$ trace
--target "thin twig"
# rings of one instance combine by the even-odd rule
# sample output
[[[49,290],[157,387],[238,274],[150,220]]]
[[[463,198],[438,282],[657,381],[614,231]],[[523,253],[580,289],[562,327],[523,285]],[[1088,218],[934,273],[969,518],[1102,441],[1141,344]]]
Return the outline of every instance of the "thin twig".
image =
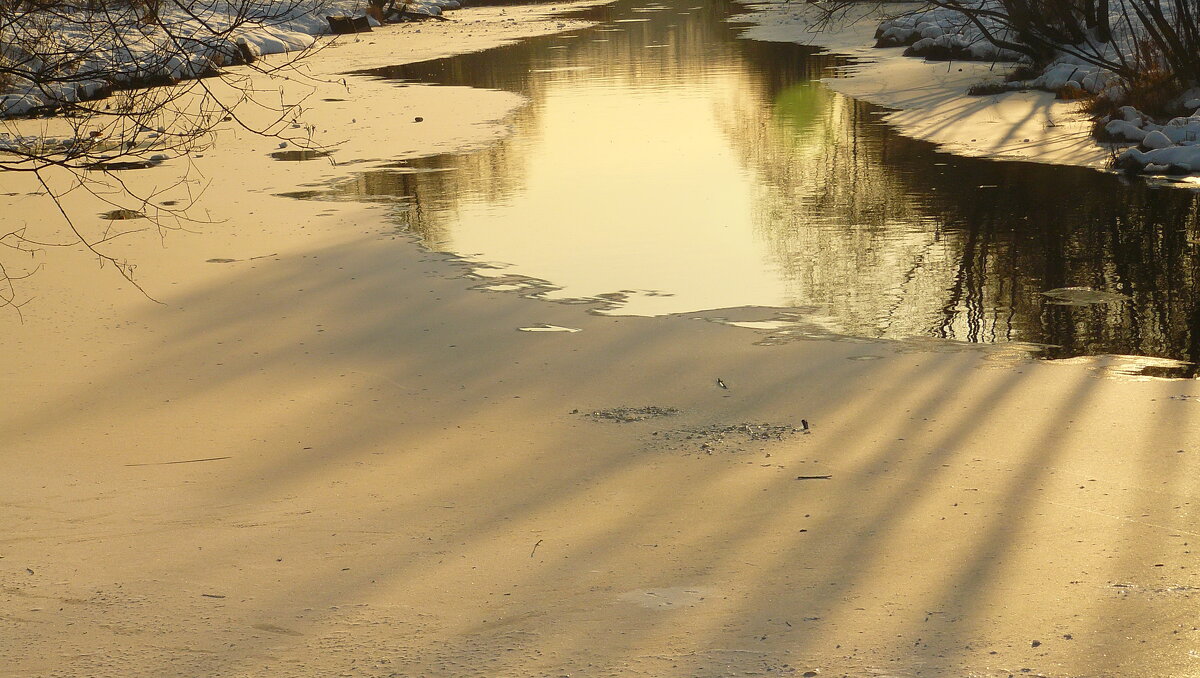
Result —
[[[125,464],[126,467],[132,467],[158,465],[166,465],[181,464],[205,462],[230,459],[233,458],[230,456],[223,456],[219,457],[183,460],[160,462],[152,462]]]

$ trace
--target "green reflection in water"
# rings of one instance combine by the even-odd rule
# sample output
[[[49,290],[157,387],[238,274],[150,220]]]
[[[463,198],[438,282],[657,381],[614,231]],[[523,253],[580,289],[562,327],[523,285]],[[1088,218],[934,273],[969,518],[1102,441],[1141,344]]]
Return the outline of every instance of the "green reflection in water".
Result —
[[[798,132],[802,132],[810,128],[817,123],[825,108],[824,105],[829,96],[819,85],[811,82],[801,82],[786,87],[776,95],[773,109],[776,116],[782,122],[791,126]]]

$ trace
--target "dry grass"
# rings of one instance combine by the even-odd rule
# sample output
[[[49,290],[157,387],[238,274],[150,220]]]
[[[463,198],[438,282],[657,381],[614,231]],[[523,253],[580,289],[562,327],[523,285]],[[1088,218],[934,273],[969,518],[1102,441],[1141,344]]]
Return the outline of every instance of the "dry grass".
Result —
[[[1080,87],[1068,84],[1060,88],[1055,93],[1056,99],[1070,101],[1084,101],[1091,98],[1091,94]]]
[[[1084,110],[1091,115],[1098,118],[1115,115],[1120,107],[1128,105],[1153,118],[1160,119],[1174,117],[1180,113],[1177,102],[1179,90],[1175,78],[1164,70],[1141,73],[1135,81],[1125,80],[1126,95],[1118,102],[1106,97],[1090,95],[1078,98],[1084,102]]]
[[[1178,112],[1174,106],[1178,91],[1175,80],[1171,75],[1163,72],[1141,74],[1138,81],[1126,84],[1127,94],[1124,103],[1133,106],[1144,113],[1153,117],[1172,117]]]
[[[1014,91],[1003,83],[992,81],[973,84],[968,90],[968,94],[972,96],[985,96],[1002,94],[1007,92]]]
[[[1174,104],[1180,90],[1180,81],[1175,70],[1170,67],[1159,45],[1151,40],[1143,39],[1137,43],[1135,70],[1136,75],[1126,79],[1124,83],[1126,94],[1123,104],[1132,106],[1154,118],[1171,117],[1178,113]]]
[[[1028,64],[1019,64],[1012,71],[1005,76],[1005,80],[1009,82],[1021,81],[1034,79],[1041,75],[1040,69]]]

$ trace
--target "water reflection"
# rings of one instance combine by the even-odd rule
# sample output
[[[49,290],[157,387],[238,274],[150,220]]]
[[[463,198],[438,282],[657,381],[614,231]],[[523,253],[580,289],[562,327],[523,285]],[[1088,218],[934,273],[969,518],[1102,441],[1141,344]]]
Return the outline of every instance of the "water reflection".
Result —
[[[1196,288],[1196,199],[1189,194],[1123,184],[1118,177],[1078,169],[954,158],[897,135],[877,121],[879,110],[836,94],[814,81],[835,72],[845,62],[801,46],[736,41],[726,2],[715,0],[702,6],[618,4],[597,10],[600,27],[573,35],[553,36],[485,52],[373,71],[370,76],[519,91],[533,101],[513,118],[516,134],[479,153],[435,157],[365,172],[323,194],[397,200],[396,220],[433,248],[511,265],[508,270],[554,282],[561,297],[594,297],[620,291],[621,312],[650,314],[751,305],[792,307],[832,331],[859,336],[898,338],[918,336],[977,342],[1022,341],[1048,345],[1051,358],[1110,353],[1200,360],[1200,313]],[[1073,286],[1108,292],[1072,305],[1042,292]]]

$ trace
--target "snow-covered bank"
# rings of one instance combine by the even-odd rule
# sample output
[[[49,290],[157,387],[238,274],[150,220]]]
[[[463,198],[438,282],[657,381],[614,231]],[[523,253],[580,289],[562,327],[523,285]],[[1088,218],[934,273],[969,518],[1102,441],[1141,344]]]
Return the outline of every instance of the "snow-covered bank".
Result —
[[[1108,138],[1094,136],[1095,122],[1078,101],[1093,96],[1119,102],[1124,98],[1124,85],[1114,73],[1066,52],[1030,78],[1008,80],[1017,54],[994,46],[967,20],[948,9],[914,11],[911,5],[852,5],[838,22],[824,23],[820,8],[772,1],[747,4],[748,13],[735,18],[753,25],[741,37],[756,40],[790,42],[820,46],[855,59],[841,76],[823,81],[835,91],[895,110],[883,118],[907,135],[935,143],[947,151],[968,156],[1023,160],[1100,168],[1116,167],[1131,173],[1154,175],[1186,175],[1200,172],[1200,99],[1193,90],[1180,96],[1175,107],[1185,113],[1162,123],[1129,106],[1098,120]],[[992,94],[974,95],[968,91],[981,86]]]
[[[1128,173],[1186,175],[1200,171],[1200,101],[1195,90],[1173,95],[1167,83],[1157,85],[1155,96],[1166,102],[1163,108],[1181,113],[1161,124],[1132,106],[1122,106],[1114,113],[1098,120],[1115,153],[1124,142],[1138,145],[1122,151],[1112,164]],[[1128,25],[1112,41],[1063,46],[1061,53],[1033,76],[1024,79],[1011,77],[985,83],[982,88],[996,92],[1035,89],[1055,93],[1058,98],[1072,100],[1092,97],[1109,108],[1128,100],[1127,83],[1113,70],[1096,63],[1106,61],[1115,64],[1136,62],[1139,50],[1131,36],[1136,34]],[[881,22],[876,32],[877,46],[906,46],[905,55],[942,60],[958,59],[979,60],[1021,60],[1019,53],[998,47],[988,39],[988,35],[1008,37],[1004,24],[988,16],[973,17],[978,21],[991,24],[983,30],[962,13],[946,8],[912,12]],[[1112,8],[1111,22],[1121,23],[1121,9]]]
[[[823,80],[824,84],[845,95],[892,109],[882,118],[905,135],[935,143],[945,151],[967,156],[1031,161],[1101,168],[1107,164],[1112,153],[1092,137],[1092,122],[1076,102],[1055,99],[1054,93],[1039,91],[1016,91],[984,96],[968,95],[970,87],[986,80],[997,80],[1011,68],[1011,64],[963,61],[928,61],[903,55],[904,47],[874,48],[876,30],[882,20],[911,10],[913,6],[892,4],[852,6],[845,20],[829,27],[819,24],[820,15],[811,5],[777,1],[746,4],[747,12],[734,20],[752,25],[741,34],[746,39],[815,45],[852,58],[854,63],[836,77]]]
[[[1125,149],[1114,160],[1115,166],[1127,172],[1156,175],[1189,175],[1200,172],[1200,99],[1187,101],[1187,107],[1195,111],[1189,116],[1178,116],[1160,125],[1131,106],[1122,107],[1117,113],[1102,120],[1105,132],[1115,139],[1135,142],[1138,146]]]
[[[362,16],[368,0],[297,0],[282,3],[269,0],[195,0],[165,8],[152,24],[139,23],[133,10],[109,11],[101,18],[64,12],[44,15],[31,11],[40,21],[23,28],[12,23],[0,31],[0,68],[0,82],[8,82],[8,92],[0,88],[0,154],[6,168],[28,169],[57,161],[79,169],[133,164],[144,166],[187,155],[206,145],[220,118],[258,117],[257,131],[280,136],[284,141],[309,143],[296,105],[303,95],[285,104],[280,85],[289,78],[308,79],[308,59],[328,59],[328,49],[350,42],[376,41],[381,25],[371,18],[376,33],[330,36],[330,17],[339,15]],[[461,7],[459,0],[415,0],[403,5],[406,19],[438,16]],[[267,90],[235,85],[254,75],[281,74]],[[131,98],[112,91],[115,86],[139,86],[161,84]],[[547,17],[545,10],[517,13],[539,22]],[[39,114],[45,109],[61,114],[33,121],[28,114]],[[89,102],[61,116],[63,103]],[[197,79],[220,72],[233,74],[231,78]],[[467,51],[476,48],[477,40],[466,40]]]
[[[147,23],[143,17],[145,10],[139,7],[102,7],[94,11],[68,10],[10,12],[12,20],[0,32],[0,56],[5,57],[3,73],[12,79],[0,94],[0,116],[21,115],[37,109],[91,99],[114,86],[198,78],[229,65],[264,56],[306,49],[314,44],[317,36],[330,33],[327,15],[363,15],[367,0],[296,0],[282,3],[259,0],[201,0],[163,6],[156,20]],[[421,0],[420,5],[429,7],[429,14],[459,7],[458,0]]]
[[[988,34],[1009,37],[1003,27],[985,16],[976,18],[987,27],[987,34],[963,14],[947,8],[935,8],[921,11],[905,10],[904,14],[881,21],[876,32],[877,47],[906,47],[904,54],[941,61],[986,61],[1017,62],[1022,60],[1022,55],[1010,49],[999,47],[987,38]],[[1105,96],[1114,99],[1124,96],[1120,79],[1112,72],[1073,54],[1061,54],[1044,66],[1039,74],[1031,78],[988,82],[989,87],[998,91],[1037,89],[1058,94],[1062,98],[1075,99],[1087,94]]]

